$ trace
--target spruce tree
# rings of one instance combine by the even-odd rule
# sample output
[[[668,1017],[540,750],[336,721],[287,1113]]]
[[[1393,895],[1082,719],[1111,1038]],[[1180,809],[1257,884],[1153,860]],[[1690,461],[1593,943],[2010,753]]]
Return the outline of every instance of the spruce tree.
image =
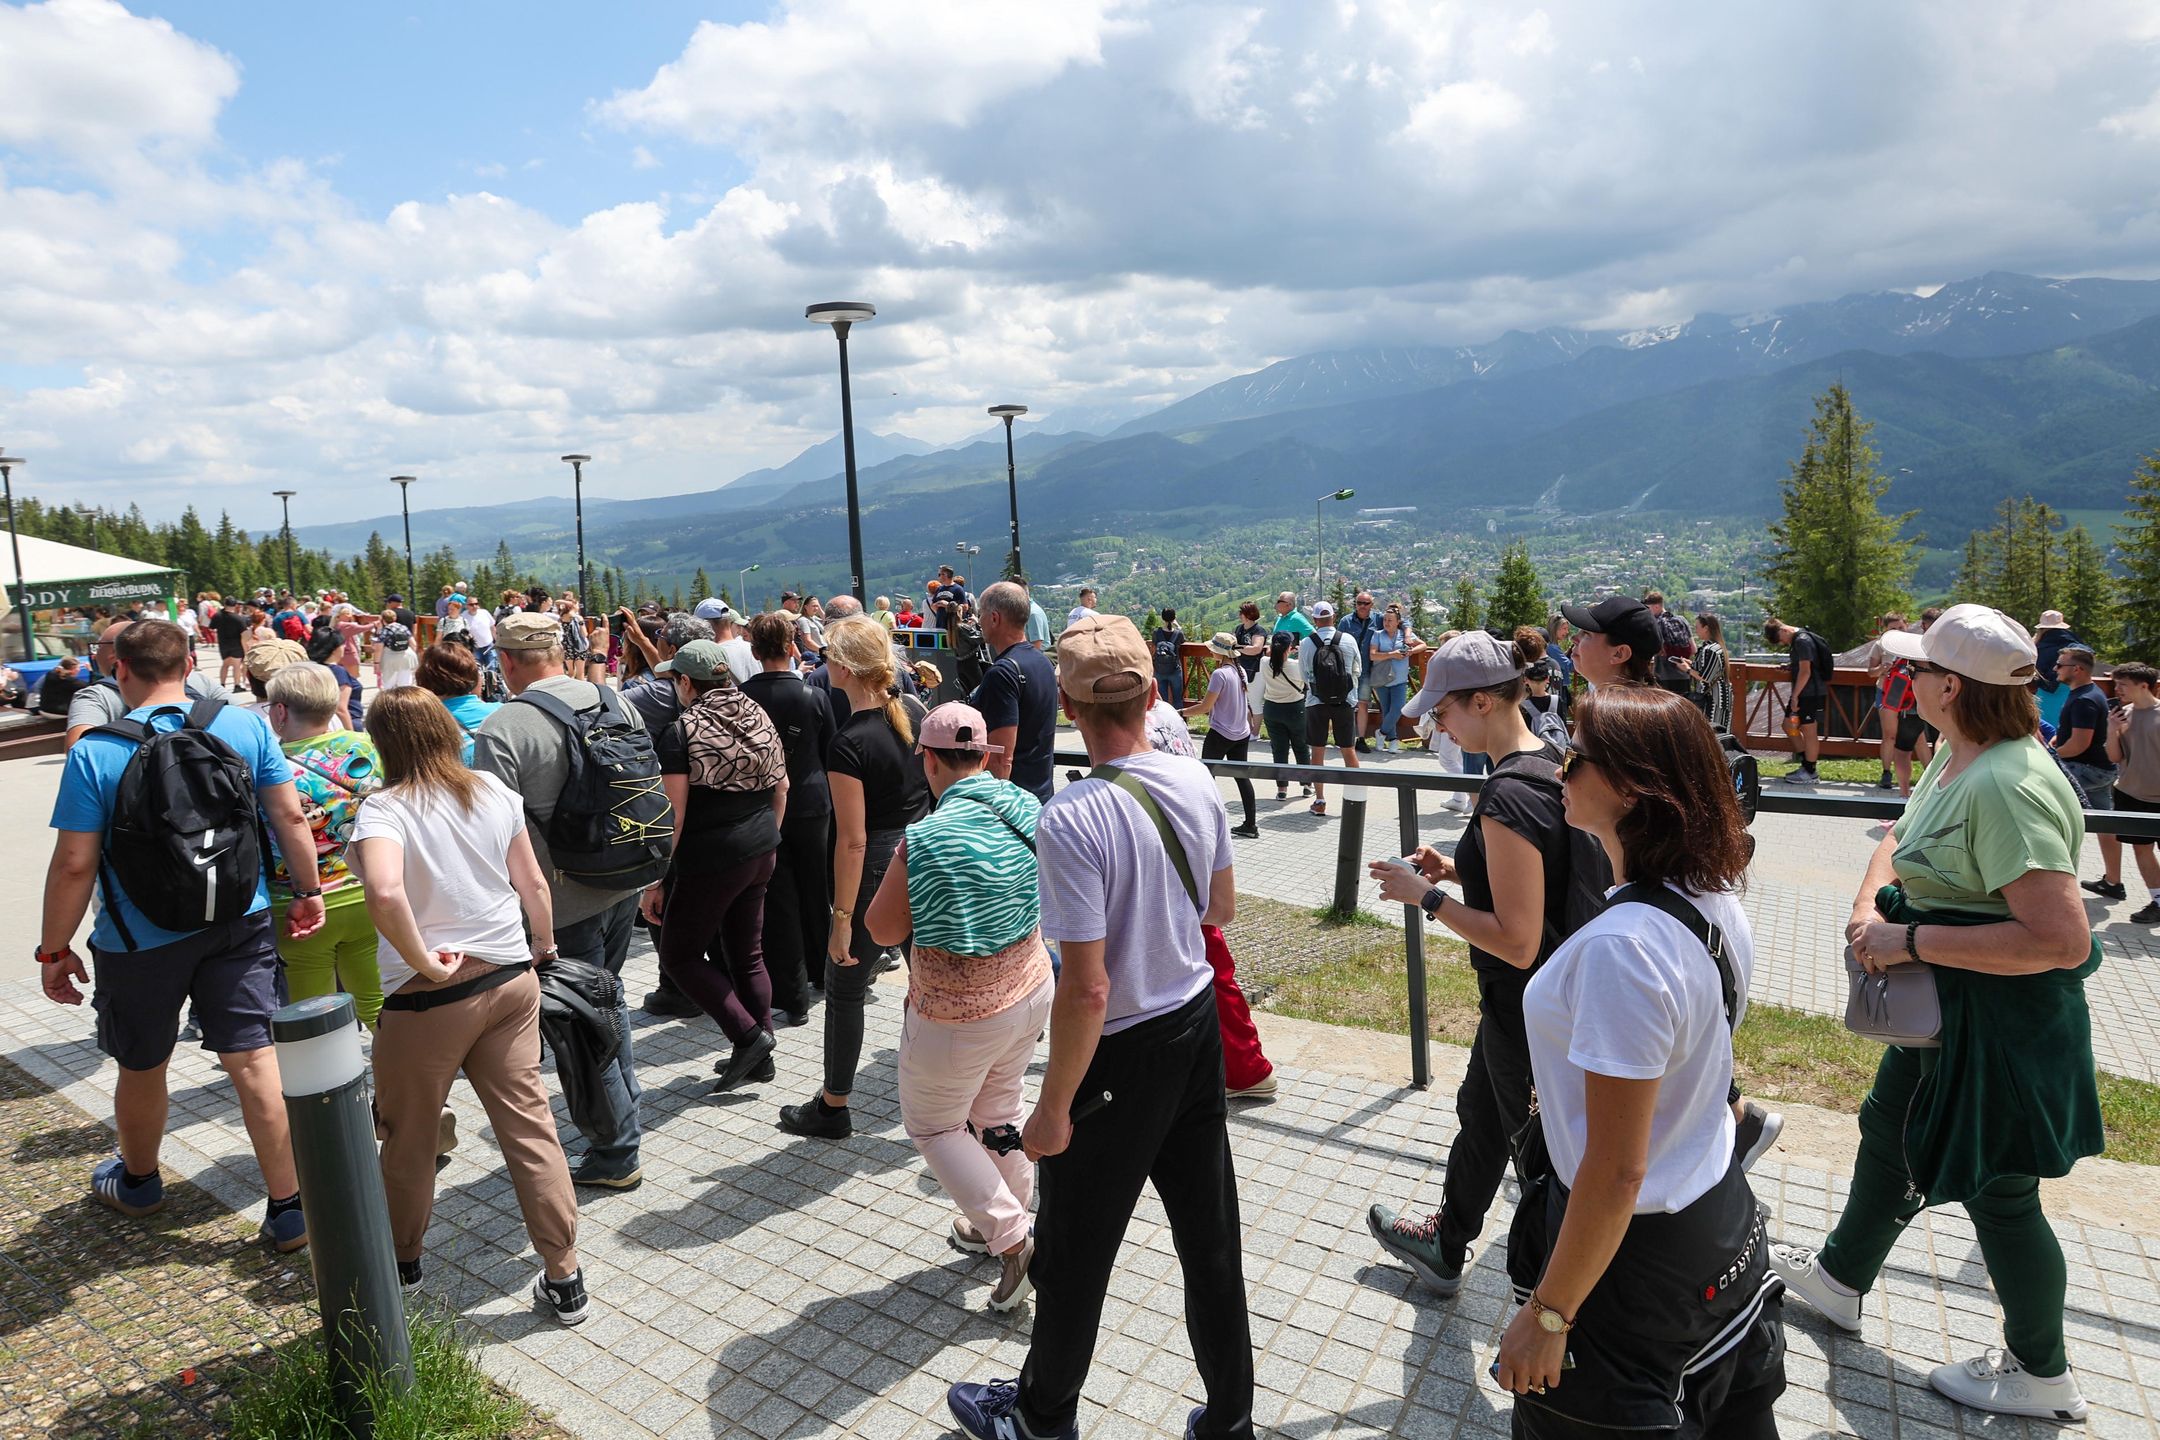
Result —
[[[2130,481],[2129,524],[2116,526],[2117,547],[2124,573],[2119,592],[2123,641],[2128,653],[2148,662],[2160,652],[2160,452],[2145,457]]]
[[[2075,527],[2065,539],[2061,584],[2061,607],[2072,630],[2090,643],[2107,644],[2117,632],[2115,613],[2115,581],[2107,566],[2105,554],[2082,525]]]
[[[1520,626],[1540,626],[1548,617],[1539,578],[1529,555],[1526,542],[1518,540],[1509,544],[1503,551],[1485,606],[1487,624],[1510,633]]]
[[[1474,575],[1466,573],[1458,579],[1448,618],[1449,629],[1467,631],[1478,628],[1481,623],[1477,580]]]
[[[706,570],[701,566],[695,572],[692,583],[692,591],[700,599],[710,597],[714,594]]]
[[[1901,533],[1917,512],[1885,516],[1879,507],[1890,485],[1869,438],[1872,426],[1857,417],[1845,386],[1836,384],[1816,399],[1816,412],[1801,456],[1782,485],[1783,515],[1768,528],[1779,549],[1766,574],[1773,612],[1785,621],[1815,630],[1836,649],[1849,648],[1870,633],[1874,618],[1891,609],[1908,608],[1915,544]]]

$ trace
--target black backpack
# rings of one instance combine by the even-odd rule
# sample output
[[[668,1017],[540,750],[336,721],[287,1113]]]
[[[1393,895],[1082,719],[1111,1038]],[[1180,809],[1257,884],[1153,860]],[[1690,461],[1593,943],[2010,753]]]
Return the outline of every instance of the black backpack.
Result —
[[[88,733],[117,735],[137,745],[118,783],[100,866],[106,909],[126,950],[139,949],[115,901],[121,889],[150,922],[168,931],[191,932],[240,918],[252,908],[261,882],[265,850],[253,771],[245,759],[207,728],[225,704],[221,699],[194,700],[177,729],[155,731],[143,721],[124,719],[95,727]],[[163,706],[156,713],[179,712],[179,706]]]
[[[598,704],[575,712],[560,698],[530,689],[515,698],[538,708],[565,728],[569,771],[544,834],[555,866],[568,876],[599,890],[639,889],[665,875],[672,847],[673,817],[650,736],[633,722],[613,691],[598,686]]]
[[[1557,927],[1548,916],[1541,950],[1548,952],[1607,908],[1606,893],[1613,880],[1612,866],[1599,841],[1586,831],[1569,826],[1569,888]],[[1559,792],[1564,789],[1559,766],[1538,752],[1520,752],[1501,761],[1491,774],[1496,778],[1505,774]],[[1480,811],[1473,811],[1472,823],[1481,818],[1482,792],[1479,801]]]
[[[1316,648],[1312,674],[1309,678],[1310,689],[1322,705],[1342,705],[1350,702],[1352,683],[1349,662],[1344,653],[1345,636],[1339,631],[1328,641],[1315,640]]]
[[[1739,738],[1729,733],[1719,733],[1719,740],[1745,823],[1751,824],[1757,813],[1761,792],[1759,764],[1755,756],[1749,752]]]
[[[1167,629],[1157,629],[1154,642],[1154,657],[1157,668],[1165,670],[1178,667],[1181,663],[1178,632]]]

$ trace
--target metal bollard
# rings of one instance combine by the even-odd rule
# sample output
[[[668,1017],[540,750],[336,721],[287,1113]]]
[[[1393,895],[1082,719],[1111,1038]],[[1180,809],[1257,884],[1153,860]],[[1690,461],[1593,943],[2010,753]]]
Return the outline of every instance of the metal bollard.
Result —
[[[1413,1087],[1422,1090],[1430,1086],[1429,1025],[1424,938],[1424,911],[1417,905],[1404,906],[1406,977],[1411,1045]],[[1416,790],[1398,790],[1400,852],[1406,856],[1414,854],[1420,843]]]
[[[334,1387],[351,1430],[363,1439],[373,1434],[373,1419],[362,1384],[367,1376],[380,1375],[401,1392],[413,1384],[410,1341],[397,1273],[356,1013],[350,995],[339,993],[296,1002],[273,1013],[271,1025],[290,1126],[291,1141],[310,1238],[309,1249]]]
[[[1367,805],[1366,790],[1361,786],[1347,786],[1342,789],[1342,821],[1338,839],[1333,910],[1335,915],[1346,920],[1355,915],[1359,903],[1359,887],[1363,877],[1363,836]]]

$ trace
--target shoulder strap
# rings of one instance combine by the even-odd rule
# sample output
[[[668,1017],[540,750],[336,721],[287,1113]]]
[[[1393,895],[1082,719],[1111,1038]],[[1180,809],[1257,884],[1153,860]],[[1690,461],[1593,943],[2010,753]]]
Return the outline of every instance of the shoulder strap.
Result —
[[[1108,781],[1133,798],[1150,818],[1194,907],[1204,914],[1206,909],[1182,844],[1160,806],[1144,784],[1120,767],[1106,763],[1096,766],[1086,778]]]
[[[1736,1027],[1737,989],[1735,977],[1725,951],[1725,939],[1722,929],[1708,920],[1694,904],[1664,885],[1628,884],[1612,897],[1611,904],[1639,903],[1661,911],[1686,927],[1706,949],[1719,971],[1724,1009],[1730,1027]]]
[[[185,726],[207,731],[225,704],[223,698],[203,698],[197,700],[190,708],[184,720]]]
[[[1035,841],[986,798],[975,794],[963,794],[958,798],[981,806],[992,814],[1018,839],[1034,854],[1036,848]]]

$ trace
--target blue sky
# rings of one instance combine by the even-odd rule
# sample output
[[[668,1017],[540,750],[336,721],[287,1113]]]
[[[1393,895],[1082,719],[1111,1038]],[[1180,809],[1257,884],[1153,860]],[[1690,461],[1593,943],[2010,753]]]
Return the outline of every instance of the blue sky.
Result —
[[[567,491],[556,454],[585,449],[609,494],[705,490],[830,437],[836,421],[831,337],[800,318],[807,301],[862,297],[880,311],[853,339],[858,424],[945,444],[981,432],[988,402],[1029,403],[1029,424],[1098,430],[1289,354],[1369,344],[1481,342],[1508,328],[1641,326],[2009,269],[2054,275],[2160,274],[2160,9],[2143,0],[2037,7],[2019,0],[1825,0],[1812,7],[1707,7],[1676,0],[810,0],[606,6],[468,0],[404,14],[363,6],[0,2],[0,441],[33,458],[29,484],[44,498],[272,520],[271,489],[298,488],[309,521],[380,515],[387,475],[419,473],[442,503]]]

